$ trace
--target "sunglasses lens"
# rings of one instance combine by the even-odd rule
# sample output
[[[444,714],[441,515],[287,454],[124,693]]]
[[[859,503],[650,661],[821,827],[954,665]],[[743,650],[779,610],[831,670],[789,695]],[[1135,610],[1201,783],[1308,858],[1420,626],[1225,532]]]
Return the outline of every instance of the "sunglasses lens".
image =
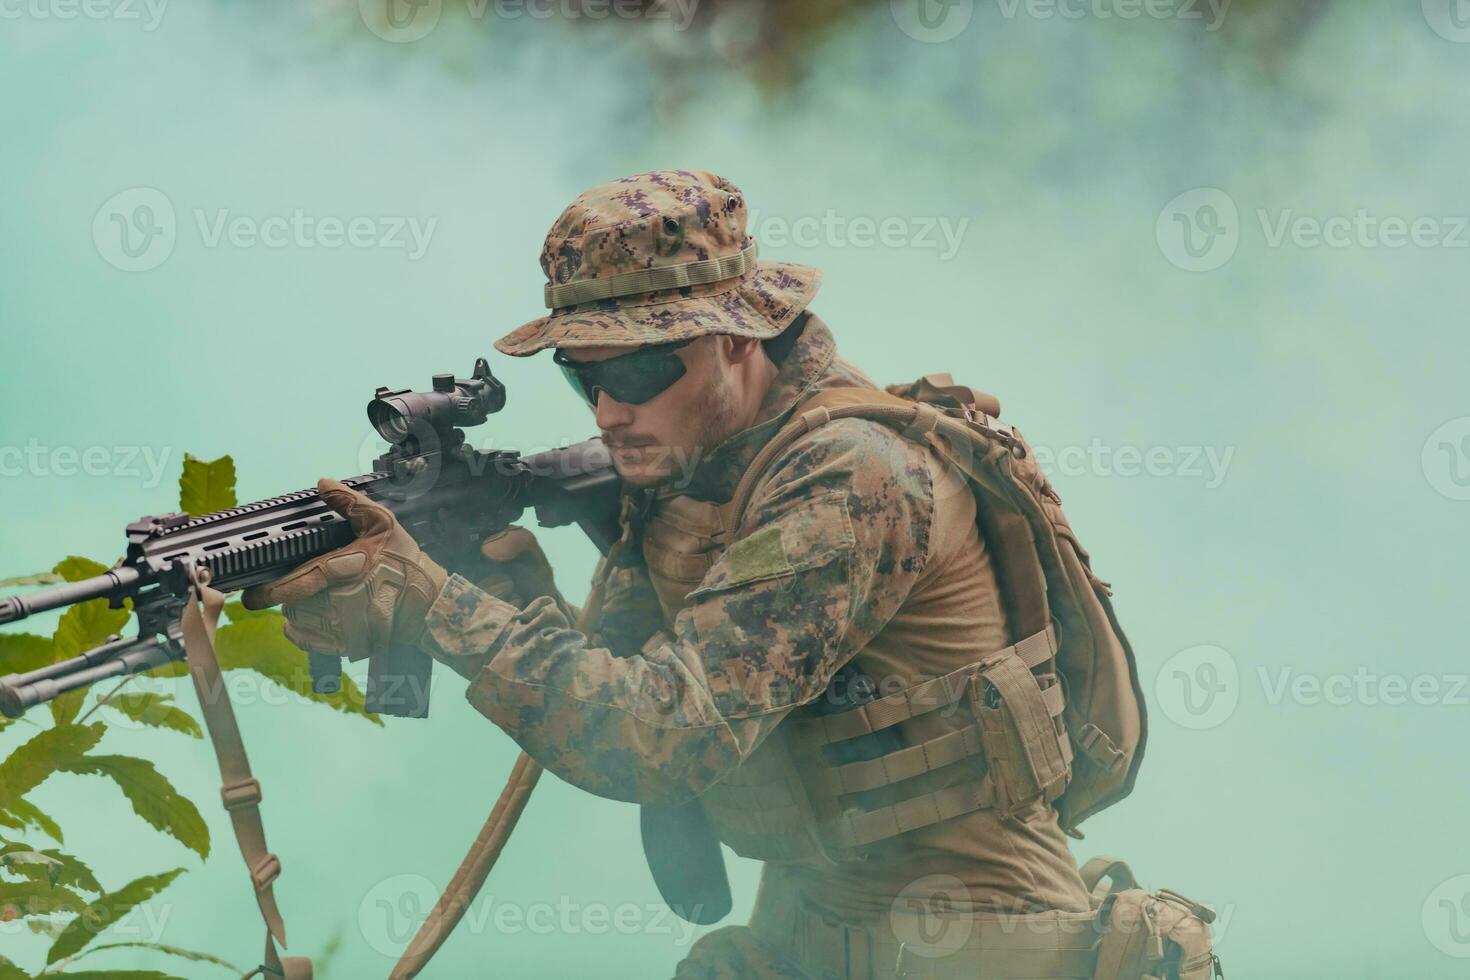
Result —
[[[559,362],[562,370],[575,391],[590,405],[595,407],[598,390],[606,391],[610,397],[626,404],[643,404],[664,391],[683,376],[686,370],[684,364],[671,349],[664,348],[637,352],[597,362],[582,364]]]
[[[590,405],[595,405],[595,395],[592,386],[586,382],[583,373],[571,365],[558,362],[562,374],[576,394]]]

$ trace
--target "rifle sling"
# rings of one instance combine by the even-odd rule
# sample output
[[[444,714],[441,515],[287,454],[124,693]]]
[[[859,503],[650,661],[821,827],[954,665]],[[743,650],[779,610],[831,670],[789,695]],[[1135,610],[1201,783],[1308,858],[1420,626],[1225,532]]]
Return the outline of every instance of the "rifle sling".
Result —
[[[214,749],[222,777],[221,795],[249,874],[267,930],[263,963],[246,977],[258,974],[290,980],[312,980],[312,967],[309,957],[280,957],[275,944],[286,946],[285,928],[273,894],[273,883],[282,869],[279,859],[267,849],[259,807],[261,787],[252,774],[232,705],[226,693],[214,647],[214,637],[224,595],[208,587],[209,575],[207,568],[190,568],[192,587],[181,618],[186,663],[200,703],[202,715]]]

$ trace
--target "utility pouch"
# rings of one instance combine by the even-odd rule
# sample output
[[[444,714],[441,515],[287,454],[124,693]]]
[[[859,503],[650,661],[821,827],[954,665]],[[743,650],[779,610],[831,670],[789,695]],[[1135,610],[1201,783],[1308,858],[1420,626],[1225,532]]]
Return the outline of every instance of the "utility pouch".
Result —
[[[1065,789],[1070,771],[1069,743],[1053,719],[1062,716],[1063,693],[1053,674],[1040,679],[1014,652],[1010,652],[981,667],[973,680],[970,694],[988,771],[996,792],[996,809],[1006,817],[1017,818],[1043,800],[1049,804]]]
[[[1224,973],[1213,949],[1209,925],[1216,916],[1212,909],[1165,888],[1151,892],[1138,887],[1125,863],[1106,858],[1095,858],[1082,868],[1083,881],[1092,889],[1092,901],[1097,914],[1096,926],[1101,935],[1093,980],[1223,980]],[[1099,881],[1105,876],[1111,879],[1112,887],[1105,891]]]

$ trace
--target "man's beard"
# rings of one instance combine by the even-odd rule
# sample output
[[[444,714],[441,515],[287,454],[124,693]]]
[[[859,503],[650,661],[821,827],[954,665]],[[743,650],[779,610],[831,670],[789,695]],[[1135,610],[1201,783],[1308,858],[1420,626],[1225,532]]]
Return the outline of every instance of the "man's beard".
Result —
[[[637,472],[627,473],[618,465],[619,473],[625,483],[636,488],[650,488],[686,482],[711,449],[738,431],[735,416],[735,391],[728,379],[721,376],[718,383],[708,386],[688,411],[692,425],[689,440],[685,445],[674,445],[640,447],[640,455],[660,454],[663,458],[660,470],[652,473]]]

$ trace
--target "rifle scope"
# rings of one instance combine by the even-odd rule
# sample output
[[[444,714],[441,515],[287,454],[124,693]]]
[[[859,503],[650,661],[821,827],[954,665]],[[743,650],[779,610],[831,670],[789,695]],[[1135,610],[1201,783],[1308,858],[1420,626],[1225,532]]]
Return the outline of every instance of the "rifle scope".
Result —
[[[483,423],[489,415],[502,410],[506,400],[505,388],[490,372],[487,360],[479,358],[470,379],[457,379],[451,374],[434,374],[432,391],[422,392],[378,388],[367,408],[369,422],[385,441],[397,445],[408,441],[416,429],[426,426],[440,434],[459,427],[469,427]]]

